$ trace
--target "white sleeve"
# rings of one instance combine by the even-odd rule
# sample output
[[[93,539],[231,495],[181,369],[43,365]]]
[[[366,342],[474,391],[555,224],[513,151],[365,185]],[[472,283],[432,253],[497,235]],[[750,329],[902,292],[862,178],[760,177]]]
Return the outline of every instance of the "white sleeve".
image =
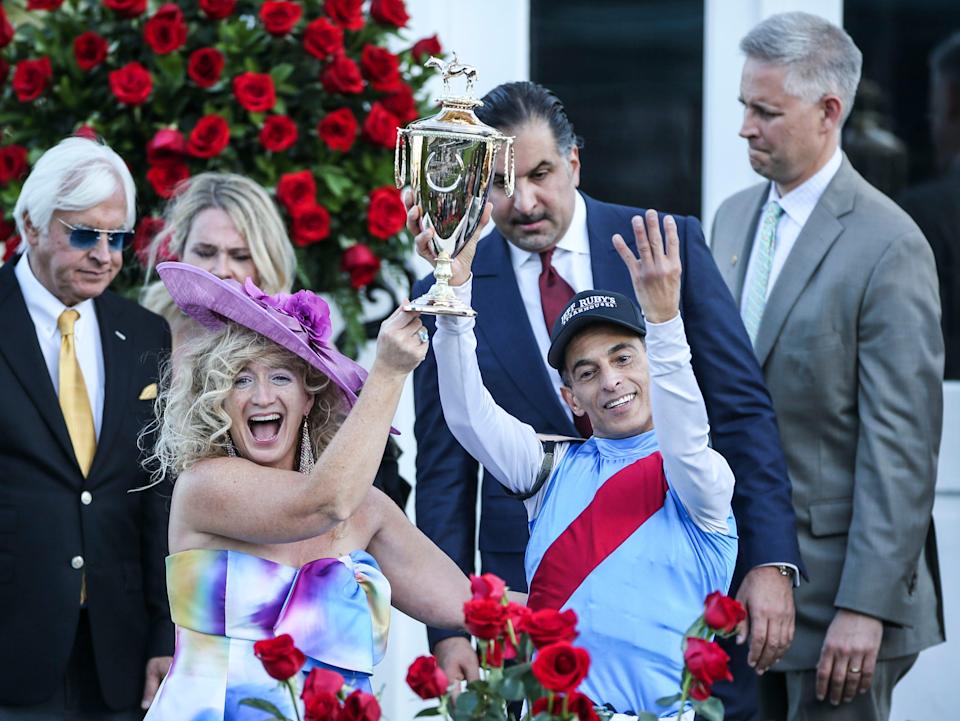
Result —
[[[436,358],[440,398],[445,419],[452,434],[463,447],[511,491],[522,493],[529,491],[536,482],[544,456],[543,448],[534,429],[511,416],[497,405],[483,384],[476,356],[475,319],[442,315],[437,318],[433,347]],[[454,290],[459,299],[469,306],[471,298],[472,278]]]
[[[734,476],[724,457],[709,447],[709,424],[703,398],[691,366],[691,355],[680,314],[665,323],[647,323],[647,351],[650,371],[651,399],[654,426],[668,480],[696,524],[705,531],[726,532],[734,486]]]

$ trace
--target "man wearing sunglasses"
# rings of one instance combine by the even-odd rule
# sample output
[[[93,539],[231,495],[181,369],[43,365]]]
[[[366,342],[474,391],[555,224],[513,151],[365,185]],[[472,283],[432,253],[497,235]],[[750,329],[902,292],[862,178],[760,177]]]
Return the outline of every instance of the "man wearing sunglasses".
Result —
[[[139,719],[169,665],[174,633],[167,609],[164,570],[167,519],[164,499],[158,491],[128,492],[148,483],[137,446],[137,435],[152,414],[160,355],[169,350],[169,331],[163,319],[106,290],[122,265],[135,222],[135,188],[125,162],[102,143],[76,137],[65,140],[40,157],[23,187],[13,213],[26,251],[0,269],[0,638],[17,653],[0,659],[0,719],[37,720],[75,718],[117,721]]]

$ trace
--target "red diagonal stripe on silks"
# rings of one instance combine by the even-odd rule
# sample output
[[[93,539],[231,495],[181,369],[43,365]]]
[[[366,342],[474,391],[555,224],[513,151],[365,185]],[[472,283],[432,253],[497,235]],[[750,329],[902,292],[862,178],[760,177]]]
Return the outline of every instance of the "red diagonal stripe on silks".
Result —
[[[663,506],[668,486],[664,474],[661,455],[658,451],[625,467],[612,476],[599,488],[591,502],[547,549],[531,581],[528,606],[535,610],[545,608],[560,609],[592,571]]]

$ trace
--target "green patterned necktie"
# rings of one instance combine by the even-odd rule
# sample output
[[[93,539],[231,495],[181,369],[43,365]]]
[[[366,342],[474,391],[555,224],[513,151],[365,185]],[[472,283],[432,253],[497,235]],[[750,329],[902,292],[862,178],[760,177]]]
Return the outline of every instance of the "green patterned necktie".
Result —
[[[761,222],[761,229],[758,240],[759,245],[755,259],[754,267],[742,312],[742,318],[750,339],[754,344],[766,304],[769,279],[774,253],[777,225],[784,211],[777,201],[770,201],[765,207]]]

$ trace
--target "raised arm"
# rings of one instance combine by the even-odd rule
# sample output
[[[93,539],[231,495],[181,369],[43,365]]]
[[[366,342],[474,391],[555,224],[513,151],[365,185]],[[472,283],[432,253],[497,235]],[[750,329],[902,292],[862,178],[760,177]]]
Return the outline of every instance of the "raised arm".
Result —
[[[669,482],[697,525],[706,531],[726,532],[734,481],[733,475],[722,456],[709,448],[709,425],[702,395],[690,364],[691,357],[679,312],[681,265],[676,221],[669,215],[665,219],[666,244],[662,240],[657,212],[648,209],[645,219],[634,217],[633,226],[639,257],[634,256],[621,236],[615,235],[612,242],[630,273],[633,287],[648,324],[647,349],[650,372],[653,419]]]

